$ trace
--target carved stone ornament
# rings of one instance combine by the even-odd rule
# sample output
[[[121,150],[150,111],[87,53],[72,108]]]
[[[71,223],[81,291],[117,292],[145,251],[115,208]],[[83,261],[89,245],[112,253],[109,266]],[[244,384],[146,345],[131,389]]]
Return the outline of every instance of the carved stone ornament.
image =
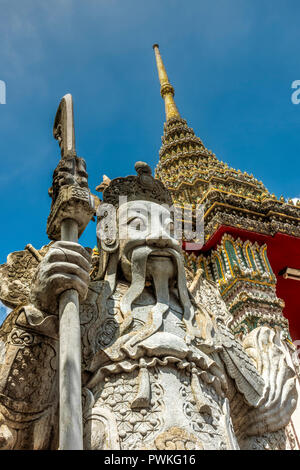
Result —
[[[23,251],[14,252],[8,255],[7,262],[0,266],[0,301],[1,301],[10,308],[14,308],[29,301],[29,297],[33,279],[39,264],[50,248],[50,245],[46,245],[39,250],[37,250],[31,245],[27,245]]]
[[[52,186],[49,190],[49,194],[52,199],[51,211],[47,223],[47,234],[51,240],[61,240],[61,229],[62,221],[66,219],[72,219],[76,221],[78,226],[78,235],[80,236],[95,213],[95,198],[91,194],[88,187],[88,176],[86,170],[86,164],[84,160],[76,155],[75,142],[73,102],[71,95],[67,94],[62,99],[58,108],[54,124],[53,132],[54,138],[58,140],[61,151],[61,159],[53,175],[53,182]]]
[[[95,206],[94,199],[88,190],[77,185],[69,185],[61,187],[58,196],[51,210],[47,223],[47,233],[50,239],[55,240],[60,240],[61,236],[61,222],[67,218],[76,220],[78,223],[78,235],[81,236],[81,235],[95,213]]]
[[[203,446],[196,437],[182,429],[174,427],[156,437],[155,442],[157,450],[202,450]]]

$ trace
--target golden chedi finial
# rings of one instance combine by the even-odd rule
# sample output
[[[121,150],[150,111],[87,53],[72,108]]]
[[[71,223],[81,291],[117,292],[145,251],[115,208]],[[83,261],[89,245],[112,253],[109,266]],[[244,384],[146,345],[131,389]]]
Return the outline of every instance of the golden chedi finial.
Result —
[[[165,67],[164,66],[160,53],[158,44],[154,44],[153,47],[155,53],[158,72],[161,88],[161,94],[165,102],[166,121],[172,118],[180,118],[180,115],[176,106],[174,99],[174,87],[170,84]]]

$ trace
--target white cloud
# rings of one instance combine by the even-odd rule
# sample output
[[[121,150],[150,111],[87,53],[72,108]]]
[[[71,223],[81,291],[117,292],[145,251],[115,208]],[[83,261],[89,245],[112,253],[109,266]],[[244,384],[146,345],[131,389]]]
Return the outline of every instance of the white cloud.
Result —
[[[298,197],[294,197],[296,198],[291,198],[294,204],[295,206],[298,200],[299,202],[300,200],[300,198]]]

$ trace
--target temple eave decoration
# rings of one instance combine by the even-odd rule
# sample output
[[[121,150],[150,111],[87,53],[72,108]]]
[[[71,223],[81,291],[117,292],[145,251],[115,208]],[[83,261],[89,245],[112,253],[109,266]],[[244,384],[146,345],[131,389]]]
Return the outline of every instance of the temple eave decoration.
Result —
[[[276,294],[276,277],[273,272],[267,257],[267,244],[260,245],[256,242],[242,241],[239,237],[235,240],[231,235],[225,234],[215,249],[211,250],[208,256],[185,252],[186,264],[189,270],[195,273],[200,269],[207,280],[216,283],[232,317],[229,325],[233,333],[242,340],[244,336],[258,326],[267,325],[273,328],[279,327],[284,331],[287,338],[289,337],[288,321],[281,312],[285,305],[283,300],[278,298]]]

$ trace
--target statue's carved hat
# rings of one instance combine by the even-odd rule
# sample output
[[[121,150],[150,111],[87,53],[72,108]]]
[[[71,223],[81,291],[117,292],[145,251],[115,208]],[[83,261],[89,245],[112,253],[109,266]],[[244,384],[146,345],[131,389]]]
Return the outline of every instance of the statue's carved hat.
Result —
[[[119,207],[120,203],[120,196],[126,196],[127,202],[140,200],[154,202],[160,204],[165,204],[172,205],[172,199],[169,192],[162,182],[154,178],[153,179],[151,168],[147,163],[139,161],[135,163],[135,169],[138,175],[132,175],[125,177],[119,177],[114,179],[107,185],[103,191],[103,202],[109,204]]]

